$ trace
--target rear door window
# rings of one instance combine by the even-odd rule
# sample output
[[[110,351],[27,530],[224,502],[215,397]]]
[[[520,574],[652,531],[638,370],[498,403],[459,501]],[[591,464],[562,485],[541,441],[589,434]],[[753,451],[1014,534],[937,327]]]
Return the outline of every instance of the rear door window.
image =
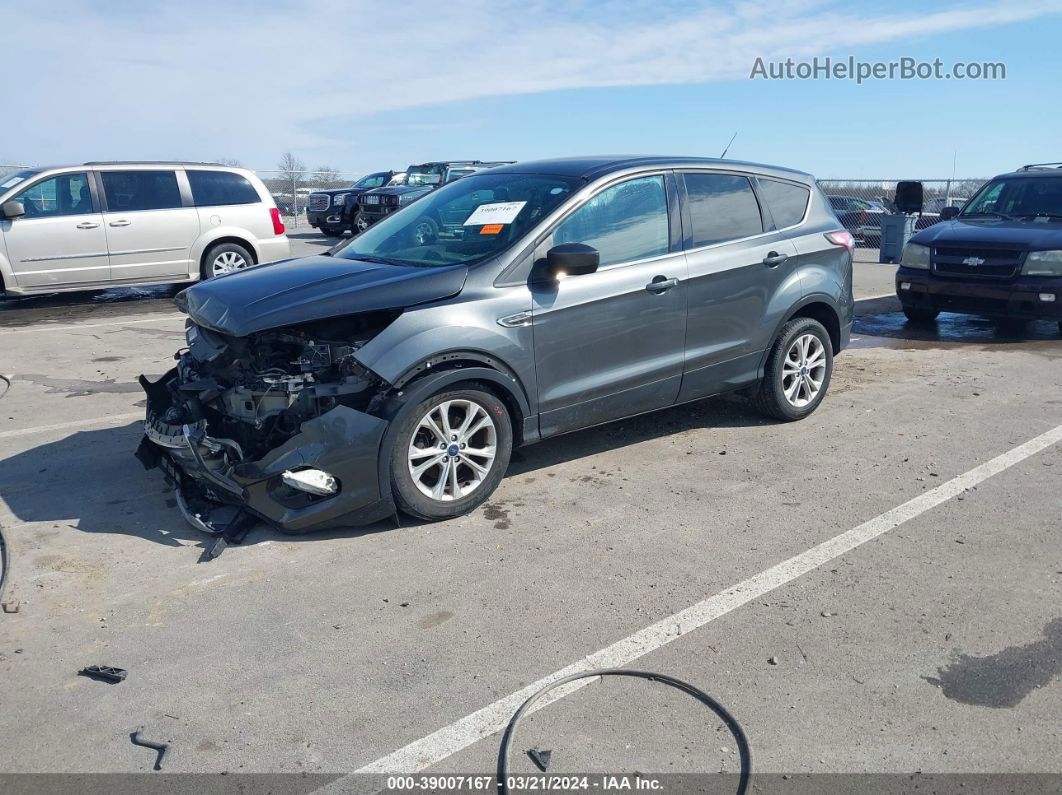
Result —
[[[109,212],[124,212],[180,208],[182,203],[175,172],[171,171],[102,171],[101,175]]]
[[[764,232],[759,206],[749,179],[743,176],[691,172],[684,175],[692,225],[691,236],[691,247],[700,247],[757,235]]]
[[[205,206],[219,206],[257,203],[261,201],[256,190],[246,177],[239,174],[228,172],[197,170],[190,170],[186,172],[192,191],[194,204],[198,207]]]
[[[808,188],[790,183],[759,177],[758,182],[761,195],[768,207],[777,227],[784,228],[796,225],[802,221],[806,211],[810,197],[810,192]]]

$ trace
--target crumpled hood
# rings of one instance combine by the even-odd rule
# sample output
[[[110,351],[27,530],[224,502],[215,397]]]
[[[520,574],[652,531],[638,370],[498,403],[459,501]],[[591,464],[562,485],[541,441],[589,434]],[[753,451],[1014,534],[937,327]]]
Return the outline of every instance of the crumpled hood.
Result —
[[[401,308],[453,296],[462,290],[467,273],[467,266],[423,267],[384,264],[325,256],[311,256],[261,265],[200,282],[178,294],[176,304],[197,324],[228,335],[240,337],[270,329],[375,310]]]
[[[1062,249],[1062,223],[1052,222],[1048,223],[1015,221],[996,219],[965,221],[956,219],[932,225],[912,237],[912,242],[927,245],[997,248],[1023,250],[1037,250]]]

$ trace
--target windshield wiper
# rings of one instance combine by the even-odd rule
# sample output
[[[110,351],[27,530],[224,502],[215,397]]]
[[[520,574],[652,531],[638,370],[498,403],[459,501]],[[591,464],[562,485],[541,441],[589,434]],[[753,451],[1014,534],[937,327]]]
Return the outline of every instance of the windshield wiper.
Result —
[[[1021,219],[1029,218],[1033,219],[1037,218],[1062,219],[1062,214],[1048,213],[1040,212],[1038,213],[1031,213],[1019,214],[1017,217]]]
[[[996,211],[978,211],[980,212],[966,213],[962,214],[962,218],[983,217],[997,217],[1006,220],[1013,220],[1012,216]]]
[[[376,256],[368,255],[356,254],[352,257],[364,261],[373,262],[390,265],[407,265],[408,263]]]

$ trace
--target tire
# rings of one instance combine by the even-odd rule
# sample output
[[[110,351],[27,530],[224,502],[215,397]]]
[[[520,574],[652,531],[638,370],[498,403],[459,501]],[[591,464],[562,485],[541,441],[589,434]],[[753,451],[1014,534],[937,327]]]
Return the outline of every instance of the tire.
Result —
[[[411,231],[413,241],[415,245],[427,245],[435,241],[438,236],[438,226],[432,218],[428,217],[423,217],[416,223]]]
[[[203,279],[209,279],[222,274],[244,269],[255,264],[251,253],[243,246],[233,243],[220,243],[209,248],[203,258],[201,269]]]
[[[360,211],[356,213],[351,225],[352,234],[357,235],[367,230],[371,224]]]
[[[822,324],[811,318],[797,317],[785,324],[772,346],[766,362],[764,376],[753,396],[753,405],[766,416],[783,421],[795,421],[805,418],[815,411],[827,392],[832,375],[833,359],[832,344],[829,336]]]
[[[917,307],[903,306],[902,310],[907,319],[912,323],[925,324],[934,322],[940,313],[940,310],[923,308]]]
[[[389,455],[390,476],[395,503],[404,513],[421,520],[438,521],[466,514],[478,506],[492,494],[504,476],[512,450],[512,427],[508,411],[500,399],[476,382],[451,388],[430,397],[418,404],[398,429]],[[471,435],[462,437],[460,427],[467,418],[469,409],[473,411]],[[460,453],[466,443],[469,449],[494,451],[493,457]],[[448,406],[450,429],[442,424],[442,406]],[[456,472],[457,490],[451,475],[452,471]],[[434,431],[426,420],[430,417],[435,427]],[[450,437],[444,441],[436,431]],[[473,463],[487,471],[478,472]],[[414,454],[411,447],[425,452]],[[457,470],[449,469],[456,460]],[[447,444],[448,448],[442,451],[441,444]]]

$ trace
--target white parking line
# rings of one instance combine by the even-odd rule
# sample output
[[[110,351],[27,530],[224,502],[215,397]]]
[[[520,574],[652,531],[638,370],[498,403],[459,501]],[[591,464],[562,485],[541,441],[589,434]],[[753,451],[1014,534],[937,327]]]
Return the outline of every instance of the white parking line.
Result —
[[[113,321],[108,322],[51,326],[47,325],[31,326],[14,329],[0,329],[0,334],[5,335],[59,331],[74,331],[92,328],[150,323],[165,322],[184,319],[186,315],[180,314],[174,315],[160,315],[159,317],[146,319]]]
[[[518,707],[530,696],[548,684],[573,673],[603,668],[622,667],[686,634],[776,589],[905,523],[1062,440],[1062,424],[864,523],[653,624],[389,754],[363,766],[356,773],[413,774],[439,762],[476,742],[502,730]],[[589,678],[574,682],[550,693],[534,709],[554,702],[596,680]],[[345,792],[350,783],[340,778],[318,792]]]
[[[144,412],[140,411],[72,421],[68,422],[19,429],[0,432],[0,439],[10,438],[72,428],[111,424],[131,419],[143,419]]]

